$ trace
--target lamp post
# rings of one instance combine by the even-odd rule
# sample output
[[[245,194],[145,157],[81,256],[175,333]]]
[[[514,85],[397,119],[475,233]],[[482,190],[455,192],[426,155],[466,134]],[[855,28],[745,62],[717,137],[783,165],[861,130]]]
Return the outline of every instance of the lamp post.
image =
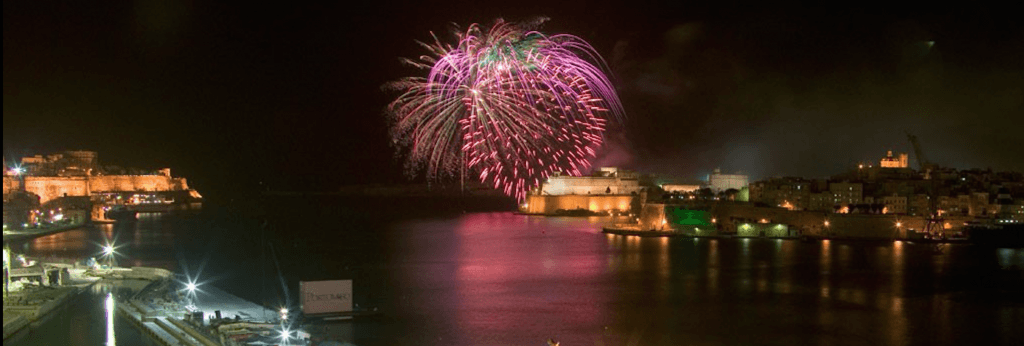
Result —
[[[194,303],[194,299],[196,296],[196,292],[197,286],[195,282],[188,282],[186,285],[186,295],[188,299],[188,306],[193,308],[195,307]]]
[[[9,296],[10,272],[10,253],[9,246],[5,243],[3,250],[3,262],[4,268],[5,274],[4,272],[5,278],[4,285],[5,297]]]
[[[287,330],[287,329],[283,329],[281,333],[281,337],[284,344],[284,345],[288,345],[289,343],[290,335],[290,331]]]
[[[107,261],[108,267],[113,268],[113,264],[114,248],[112,245],[107,245],[103,247],[103,254],[107,259]]]

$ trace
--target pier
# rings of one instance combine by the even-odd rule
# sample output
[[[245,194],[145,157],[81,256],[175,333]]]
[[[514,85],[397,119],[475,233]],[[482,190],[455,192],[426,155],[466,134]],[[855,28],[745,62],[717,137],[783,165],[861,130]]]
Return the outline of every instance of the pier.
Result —
[[[203,346],[226,345],[245,345],[238,336],[252,336],[279,337],[274,331],[280,322],[277,312],[260,306],[214,287],[202,287],[202,294],[192,307],[187,306],[179,298],[180,286],[173,273],[164,269],[143,267],[95,269],[57,263],[47,263],[48,266],[66,266],[71,274],[65,285],[16,285],[16,289],[4,296],[4,341],[34,327],[52,312],[78,298],[88,290],[110,290],[104,306],[110,316],[108,324],[113,323],[113,315],[123,318],[149,338],[162,345],[188,345]],[[129,291],[130,295],[117,295],[112,292]],[[220,328],[211,328],[216,320]]]

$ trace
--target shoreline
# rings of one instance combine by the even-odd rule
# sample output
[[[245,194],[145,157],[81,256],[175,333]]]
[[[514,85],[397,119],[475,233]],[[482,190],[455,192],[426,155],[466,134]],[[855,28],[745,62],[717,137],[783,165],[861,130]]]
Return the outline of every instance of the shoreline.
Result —
[[[771,236],[751,236],[727,235],[720,234],[716,235],[700,235],[688,234],[683,232],[663,231],[644,231],[636,229],[632,229],[609,227],[605,226],[600,233],[625,236],[636,236],[644,238],[671,237],[675,237],[701,239],[768,239],[791,240],[814,241],[834,240],[839,241],[882,242],[888,242],[899,241],[916,244],[974,244],[966,239],[952,239],[940,240],[918,239],[890,238],[868,237],[832,236],[811,235],[799,236],[785,236],[781,237]]]
[[[214,318],[214,311],[233,309],[245,318],[223,324],[229,325],[239,323],[272,327],[276,321],[259,321],[252,313],[253,309],[267,310],[267,315],[276,318],[276,312],[213,287],[202,288],[205,295],[201,296],[204,321],[192,321],[185,307],[178,300],[167,301],[166,297],[173,297],[178,290],[174,288],[175,274],[165,269],[148,267],[114,268],[97,270],[85,269],[76,284],[53,287],[43,286],[12,293],[4,299],[4,340],[38,327],[36,323],[47,319],[53,312],[69,305],[77,299],[83,299],[83,293],[95,285],[108,285],[114,291],[121,289],[131,289],[131,296],[114,299],[111,312],[126,320],[146,337],[161,345],[238,345],[229,335],[207,329]],[[230,318],[224,316],[222,323]]]
[[[14,241],[18,241],[51,235],[76,229],[89,227],[94,224],[90,221],[80,223],[67,225],[56,227],[36,229],[36,231],[14,230],[4,230],[4,240],[5,243]]]
[[[49,292],[56,294],[48,297],[30,296],[25,296],[17,297],[19,302],[23,299],[28,300],[28,304],[20,305],[8,304],[9,297],[4,297],[4,313],[3,336],[5,340],[26,328],[31,328],[31,324],[41,320],[58,308],[64,306],[79,295],[92,283],[83,287],[74,286],[57,288],[58,292]],[[38,304],[30,304],[44,299],[46,300]]]

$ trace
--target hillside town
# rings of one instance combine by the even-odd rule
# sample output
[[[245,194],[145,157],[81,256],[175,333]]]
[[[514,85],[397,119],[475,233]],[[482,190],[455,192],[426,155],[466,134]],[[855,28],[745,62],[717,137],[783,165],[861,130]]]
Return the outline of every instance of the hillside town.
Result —
[[[4,228],[17,229],[46,227],[56,223],[67,224],[81,224],[87,222],[109,222],[118,218],[133,218],[137,212],[164,212],[176,210],[201,208],[202,196],[194,189],[190,188],[185,178],[173,177],[169,168],[147,170],[100,165],[96,151],[66,151],[61,153],[28,156],[13,164],[4,163],[3,189],[4,209]]]

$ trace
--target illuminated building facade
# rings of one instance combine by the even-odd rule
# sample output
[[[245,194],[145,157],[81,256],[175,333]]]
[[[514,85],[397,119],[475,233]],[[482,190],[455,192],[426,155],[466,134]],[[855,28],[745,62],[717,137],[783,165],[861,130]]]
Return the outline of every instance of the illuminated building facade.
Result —
[[[899,154],[897,158],[893,156],[893,152],[889,149],[886,156],[880,160],[880,167],[885,168],[908,168],[908,154],[904,153]]]
[[[708,186],[712,191],[716,193],[731,189],[741,190],[743,188],[749,186],[749,176],[742,174],[722,174],[720,169],[715,169],[708,177]]]
[[[5,170],[3,192],[5,196],[22,190],[38,196],[39,202],[44,204],[61,197],[92,196],[108,194],[148,192],[153,193],[173,193],[187,197],[192,200],[202,199],[196,190],[190,189],[185,178],[172,177],[170,169],[166,168],[154,171],[126,170],[114,167],[103,168],[98,165],[96,152],[88,151],[66,151],[60,154],[25,156],[19,167],[21,173],[11,174],[14,170]]]
[[[904,196],[900,196],[895,194],[891,196],[882,197],[882,202],[884,205],[886,214],[907,214],[908,208],[907,198]]]
[[[529,193],[519,208],[521,212],[533,214],[558,214],[563,212],[584,210],[595,213],[617,214],[630,212],[634,200],[640,198],[642,189],[638,181],[639,176],[636,172],[623,170],[613,167],[603,167],[590,176],[576,177],[557,174],[550,177],[537,188]]]
[[[576,177],[558,174],[553,175],[543,182],[536,194],[541,195],[588,195],[611,194],[631,194],[638,193],[641,189],[639,183],[638,176],[635,172],[622,170],[612,167],[604,167],[590,176]]]
[[[700,189],[702,185],[696,184],[664,184],[660,187],[667,193],[691,193],[696,191]]]
[[[76,176],[89,176],[99,172],[97,161],[97,153],[92,151],[66,151],[58,154],[42,155],[36,155],[22,158],[21,167],[26,175],[35,176],[59,176],[63,177]]]
[[[862,203],[863,193],[863,183],[843,182],[835,182],[829,184],[829,190],[832,194],[834,205],[845,206]]]

